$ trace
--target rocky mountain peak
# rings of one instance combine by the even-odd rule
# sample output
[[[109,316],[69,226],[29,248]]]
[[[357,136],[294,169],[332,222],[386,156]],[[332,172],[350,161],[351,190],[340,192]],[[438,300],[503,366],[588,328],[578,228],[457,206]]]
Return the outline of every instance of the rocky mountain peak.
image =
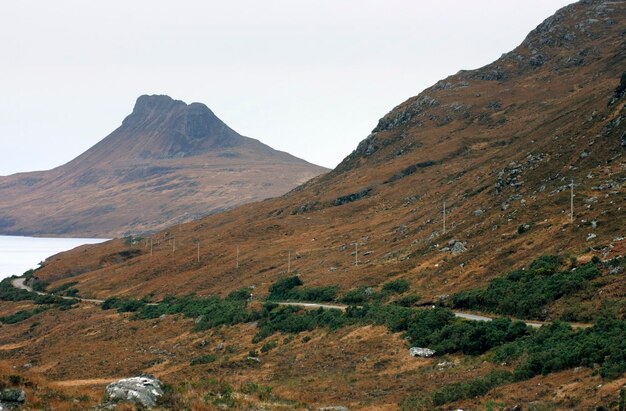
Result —
[[[132,135],[135,140],[139,139],[134,147],[141,146],[139,156],[143,158],[159,158],[182,157],[204,153],[208,151],[232,147],[243,143],[244,138],[226,125],[205,105],[201,103],[194,103],[188,104],[165,95],[142,95],[137,100],[132,113],[125,118],[120,128],[116,132],[121,132],[121,136]]]

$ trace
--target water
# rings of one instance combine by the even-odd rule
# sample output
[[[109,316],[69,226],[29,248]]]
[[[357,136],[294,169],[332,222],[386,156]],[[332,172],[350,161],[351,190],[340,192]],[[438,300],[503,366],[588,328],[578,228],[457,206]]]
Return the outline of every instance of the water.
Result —
[[[20,275],[30,269],[38,268],[38,263],[50,256],[60,252],[69,250],[84,244],[93,244],[108,241],[104,239],[61,238],[41,238],[8,236],[0,236],[0,280],[13,275]]]

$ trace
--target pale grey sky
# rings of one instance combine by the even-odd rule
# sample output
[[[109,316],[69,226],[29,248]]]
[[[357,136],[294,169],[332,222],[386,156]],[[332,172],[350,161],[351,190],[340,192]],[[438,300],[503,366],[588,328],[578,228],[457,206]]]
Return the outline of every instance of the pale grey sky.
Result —
[[[218,116],[238,132],[318,164],[333,168],[375,127],[377,120],[399,103],[458,70],[482,67],[518,45],[528,32],[570,0],[447,0],[429,1],[407,0],[173,0],[23,0],[2,2],[0,8],[0,175],[51,168],[69,161],[117,128],[140,94],[165,94],[189,102],[205,102]]]

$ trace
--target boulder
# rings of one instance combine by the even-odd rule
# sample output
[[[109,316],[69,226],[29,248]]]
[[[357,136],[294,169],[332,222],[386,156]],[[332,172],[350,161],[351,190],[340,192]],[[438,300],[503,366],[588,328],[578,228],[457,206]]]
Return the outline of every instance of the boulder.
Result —
[[[412,347],[409,351],[410,355],[414,357],[429,358],[435,355],[435,351],[432,350],[427,348],[416,347]]]
[[[20,389],[11,388],[7,388],[0,391],[0,402],[5,403],[3,402],[11,403],[9,402],[18,403],[22,403],[25,401],[26,395],[24,391]]]
[[[26,399],[26,395],[24,391],[20,389],[10,388],[0,390],[0,411],[9,410],[16,410],[21,408]]]
[[[126,401],[141,405],[147,408],[155,407],[159,397],[163,396],[162,382],[155,377],[150,375],[141,375],[141,376],[122,379],[107,386],[105,392],[105,401],[109,403],[125,402]]]
[[[467,250],[464,244],[465,243],[463,243],[459,241],[454,241],[454,243],[450,248],[450,250],[454,255],[466,252]]]

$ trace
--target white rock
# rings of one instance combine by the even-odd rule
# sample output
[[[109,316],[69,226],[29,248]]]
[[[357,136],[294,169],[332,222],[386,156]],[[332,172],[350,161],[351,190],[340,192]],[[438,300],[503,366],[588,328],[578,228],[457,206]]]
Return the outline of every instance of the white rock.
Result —
[[[414,357],[418,357],[427,358],[434,356],[435,352],[435,351],[432,350],[427,348],[416,347],[412,347],[409,351],[410,355]]]
[[[149,375],[143,375],[143,376],[127,378],[110,384],[106,387],[105,394],[105,401],[111,403],[129,401],[136,404],[140,404],[144,407],[150,408],[156,406],[158,398],[163,395],[162,385],[161,381],[154,377]]]

